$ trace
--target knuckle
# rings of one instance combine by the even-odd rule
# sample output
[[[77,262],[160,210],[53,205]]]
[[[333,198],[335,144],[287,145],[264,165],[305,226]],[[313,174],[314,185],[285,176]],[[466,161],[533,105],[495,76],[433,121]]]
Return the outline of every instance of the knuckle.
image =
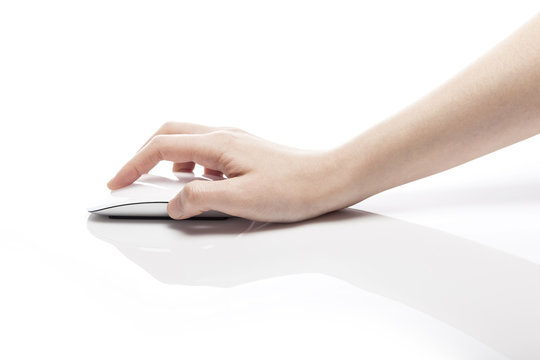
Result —
[[[143,173],[143,171],[142,171],[137,163],[133,161],[129,161],[131,162],[128,162],[127,166],[133,174],[133,177],[138,179]]]
[[[201,193],[200,186],[198,186],[197,182],[192,182],[185,185],[182,191],[183,193],[183,197],[185,202],[190,203],[196,202],[199,197],[200,193]]]
[[[214,141],[219,142],[223,142],[228,136],[228,134],[226,130],[218,130],[216,131],[215,131],[210,134],[209,134],[213,139]]]
[[[215,138],[215,140],[223,144],[224,145],[230,145],[232,141],[236,140],[239,134],[233,131],[224,129],[220,129],[212,133],[212,134]]]
[[[166,135],[158,134],[151,139],[149,144],[153,146],[157,146],[163,143],[166,137]]]
[[[147,146],[146,152],[148,157],[149,155],[152,159],[152,161],[157,162],[165,158],[166,154],[165,140],[167,139],[167,135],[155,135],[150,141]]]
[[[169,121],[166,122],[161,125],[160,130],[163,132],[171,131],[169,130],[175,126],[175,122]]]
[[[222,130],[237,134],[244,134],[247,132],[239,128],[235,127],[223,127]]]

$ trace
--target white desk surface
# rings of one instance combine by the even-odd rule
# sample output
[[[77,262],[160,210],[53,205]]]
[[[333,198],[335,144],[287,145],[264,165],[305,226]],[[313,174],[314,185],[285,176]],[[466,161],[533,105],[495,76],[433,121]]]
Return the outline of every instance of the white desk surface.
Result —
[[[103,188],[94,175],[82,176],[83,165],[72,165],[80,178],[41,177],[6,178],[8,186],[32,185],[35,189],[21,200],[3,189],[15,212],[32,211],[27,215],[4,212],[0,232],[0,275],[2,286],[0,301],[0,358],[18,359],[49,357],[57,359],[79,358],[246,359],[304,358],[447,359],[536,359],[540,357],[540,276],[539,173],[503,159],[538,146],[535,138],[450,172],[380,194],[352,208],[298,224],[281,225],[256,223],[236,218],[220,221],[115,220],[86,214],[84,201],[74,195],[78,185]],[[504,175],[480,187],[474,186],[487,180],[477,173],[476,180],[461,181],[495,160],[507,170],[513,169],[515,182],[510,184]]]

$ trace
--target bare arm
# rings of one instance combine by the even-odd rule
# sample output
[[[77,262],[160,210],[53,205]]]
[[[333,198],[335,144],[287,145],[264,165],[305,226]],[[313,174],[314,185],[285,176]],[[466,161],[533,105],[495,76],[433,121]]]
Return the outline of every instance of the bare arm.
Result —
[[[119,172],[108,184],[112,190],[131,183],[161,160],[175,161],[175,170],[192,171],[195,162],[203,165],[208,173],[227,176],[222,180],[211,182],[196,181],[189,184],[169,203],[169,214],[175,218],[186,218],[211,209],[261,221],[296,221],[348,206],[387,189],[448,169],[503,147],[540,133],[540,14],[530,21],[491,51],[446,83],[416,103],[336,149],[324,152],[305,151],[274,144],[236,129],[212,128],[193,124],[171,123],[164,125],[138,153]]]
[[[355,200],[360,200],[382,191],[450,168],[540,133],[540,15],[536,17],[492,50],[438,89],[396,115],[372,128],[338,149],[336,153],[341,159],[354,167],[355,181],[362,178],[362,187],[356,187]]]

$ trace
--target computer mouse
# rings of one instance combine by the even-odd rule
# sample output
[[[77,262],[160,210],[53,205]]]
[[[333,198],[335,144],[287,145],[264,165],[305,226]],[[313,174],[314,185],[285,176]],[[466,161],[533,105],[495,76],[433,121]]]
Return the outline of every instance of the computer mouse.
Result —
[[[215,177],[209,176],[198,177],[191,173],[174,172],[175,178],[171,178],[149,174],[142,175],[139,179],[132,184],[120,189],[111,191],[109,196],[103,200],[87,208],[88,211],[94,214],[112,217],[127,218],[169,218],[167,211],[167,203],[180,192],[184,185],[194,180],[217,181]],[[194,217],[195,218],[226,218],[230,215],[215,211],[208,211]]]

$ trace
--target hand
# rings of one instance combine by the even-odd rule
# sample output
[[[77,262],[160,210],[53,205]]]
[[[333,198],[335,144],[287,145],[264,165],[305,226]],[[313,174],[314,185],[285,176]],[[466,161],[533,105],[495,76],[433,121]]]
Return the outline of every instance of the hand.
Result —
[[[213,182],[195,181],[188,184],[168,205],[169,215],[174,218],[187,218],[208,210],[214,210],[254,220],[287,222],[301,220],[351,205],[383,191],[442,171],[540,133],[540,40],[540,14],[483,57],[435,91],[394,116],[366,131],[342,146],[327,152],[305,151],[274,144],[237,129],[225,128],[211,128],[194,124],[166,123],[120,172],[109,182],[110,189],[116,189],[130,184],[162,160],[174,161],[174,171],[192,171],[196,162],[205,167],[205,173],[225,178]]]
[[[161,160],[169,160],[174,162],[173,171],[192,171],[196,163],[205,167],[205,174],[213,175],[224,179],[213,181],[204,181],[198,180],[188,183],[178,195],[169,202],[168,212],[171,217],[177,219],[185,219],[209,210],[215,210],[232,215],[260,221],[285,222],[296,221],[316,216],[333,210],[331,201],[327,202],[335,191],[335,184],[330,183],[328,174],[334,166],[329,152],[301,150],[275,144],[238,129],[230,128],[213,128],[189,123],[165,123],[108,184],[109,189],[117,189],[130,184],[149,171]]]

